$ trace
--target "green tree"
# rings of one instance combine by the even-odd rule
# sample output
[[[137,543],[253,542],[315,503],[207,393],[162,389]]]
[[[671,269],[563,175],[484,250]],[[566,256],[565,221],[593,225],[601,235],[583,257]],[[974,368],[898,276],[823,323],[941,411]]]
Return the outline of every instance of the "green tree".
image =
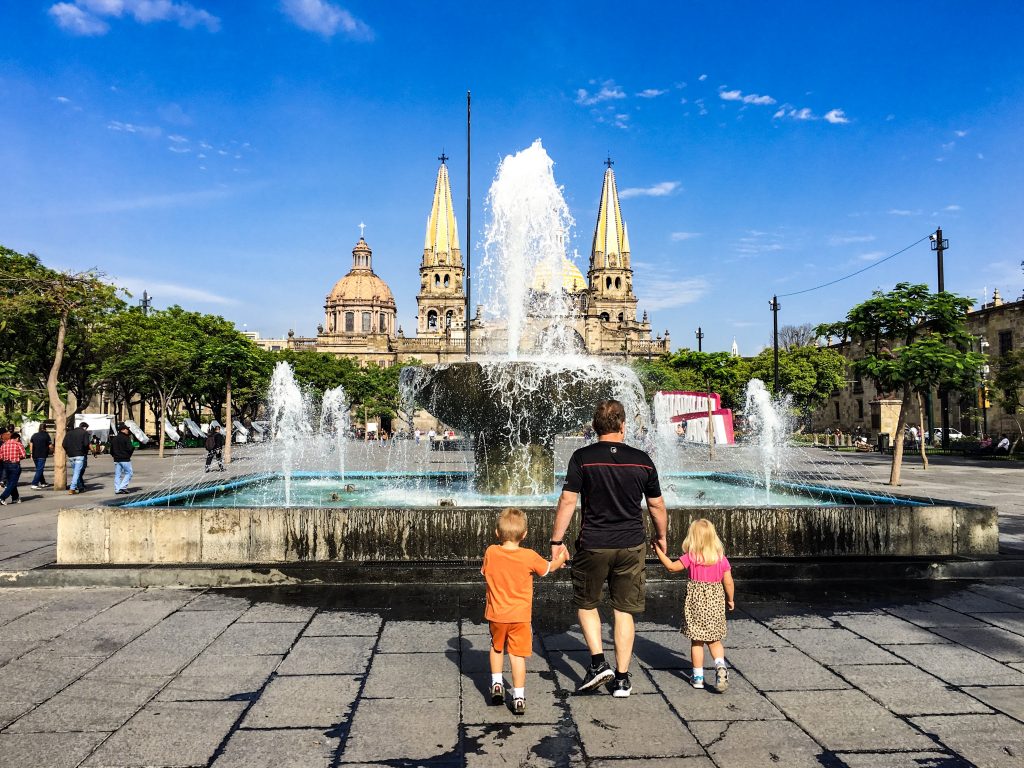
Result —
[[[686,349],[661,358],[649,361],[638,359],[631,362],[644,387],[648,400],[657,390],[696,391],[711,391],[721,395],[724,408],[740,408],[744,401],[743,390],[748,379],[747,364],[743,359],[724,352],[698,352]]]
[[[814,346],[792,346],[779,352],[779,383],[781,392],[791,395],[794,407],[802,418],[806,419],[825,402],[829,399],[835,390],[841,388],[845,381],[846,359],[836,350]],[[777,397],[780,393],[774,392],[774,355],[772,349],[765,349],[749,362],[749,378],[760,378]]]
[[[912,396],[934,388],[964,391],[973,387],[985,357],[970,350],[972,339],[965,326],[966,314],[972,304],[971,300],[948,292],[930,293],[927,286],[900,283],[890,292],[875,291],[871,298],[848,311],[846,320],[817,326],[816,331],[820,336],[834,336],[854,342],[863,348],[865,356],[852,362],[852,367],[856,372],[873,380],[880,393],[898,393],[902,403],[897,423],[889,485],[899,485],[903,451],[904,428]]]
[[[999,403],[1003,411],[1013,419],[1017,427],[1018,433],[1014,441],[1013,451],[1024,434],[1021,419],[1024,414],[1024,402],[1022,402],[1022,393],[1024,393],[1024,349],[1017,349],[999,357],[995,367],[995,374],[992,388],[995,400]]]

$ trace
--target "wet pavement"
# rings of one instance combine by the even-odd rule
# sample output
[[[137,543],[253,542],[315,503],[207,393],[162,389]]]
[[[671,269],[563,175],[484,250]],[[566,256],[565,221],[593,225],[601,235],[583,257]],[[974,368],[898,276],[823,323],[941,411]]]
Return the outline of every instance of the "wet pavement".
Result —
[[[617,700],[606,691],[574,696],[588,656],[578,630],[564,573],[538,585],[535,607],[535,655],[529,660],[526,715],[488,704],[488,635],[483,618],[483,586],[282,587],[222,590],[0,589],[0,765],[16,767],[225,766],[304,768],[355,765],[400,766],[651,766],[655,768],[769,766],[1020,766],[1024,757],[1024,595],[1021,581],[843,585],[745,583],[737,572],[737,605],[725,642],[732,673],[728,692],[690,688],[688,642],[677,632],[683,580],[653,584],[638,628],[631,697]]]

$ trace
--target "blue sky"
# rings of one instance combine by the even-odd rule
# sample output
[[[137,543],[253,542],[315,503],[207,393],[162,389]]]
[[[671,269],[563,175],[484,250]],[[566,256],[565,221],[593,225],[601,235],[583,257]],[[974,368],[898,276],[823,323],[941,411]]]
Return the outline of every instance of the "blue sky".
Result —
[[[573,243],[585,272],[606,154],[612,155],[633,251],[636,292],[658,331],[670,329],[675,347],[694,346],[697,325],[705,329],[704,349],[726,349],[736,336],[742,353],[753,354],[771,338],[770,297],[780,294],[782,324],[836,320],[873,290],[904,280],[935,283],[935,263],[927,242],[850,280],[819,291],[783,297],[869,266],[942,226],[951,246],[946,256],[946,288],[979,300],[995,287],[1008,299],[1021,295],[1024,61],[1019,42],[1024,6],[1016,2],[874,2],[484,3],[117,0],[17,1],[0,9],[0,243],[62,268],[98,267],[139,295],[147,288],[157,302],[218,313],[265,336],[315,333],[326,292],[351,267],[351,251],[364,221],[377,273],[391,284],[405,330],[414,328],[417,271],[439,154],[447,151],[461,230],[465,227],[465,91],[473,90],[473,235],[478,246],[485,223],[484,197],[501,158],[542,138],[577,224]]]

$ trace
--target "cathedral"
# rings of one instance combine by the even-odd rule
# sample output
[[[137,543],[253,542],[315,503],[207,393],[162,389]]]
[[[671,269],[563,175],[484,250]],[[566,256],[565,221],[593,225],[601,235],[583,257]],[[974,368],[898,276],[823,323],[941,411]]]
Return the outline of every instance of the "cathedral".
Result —
[[[484,355],[504,351],[504,330],[498,323],[482,319],[479,305],[471,318],[467,316],[464,267],[447,166],[442,157],[427,222],[421,262],[415,335],[407,335],[397,321],[397,306],[389,286],[373,269],[371,248],[362,235],[352,251],[352,269],[336,283],[326,298],[324,319],[315,338],[296,337],[291,330],[286,341],[255,340],[267,348],[313,348],[323,352],[356,358],[362,364],[394,365],[417,359],[427,364],[466,360],[465,333],[469,324],[472,355]],[[614,173],[609,162],[604,178],[586,279],[568,257],[563,260],[562,275],[536,274],[530,290],[536,298],[527,333],[539,338],[549,324],[544,315],[544,296],[561,291],[573,310],[565,321],[572,327],[577,352],[611,358],[624,359],[662,355],[671,352],[669,331],[653,339],[646,311],[638,319],[628,230],[621,213]]]

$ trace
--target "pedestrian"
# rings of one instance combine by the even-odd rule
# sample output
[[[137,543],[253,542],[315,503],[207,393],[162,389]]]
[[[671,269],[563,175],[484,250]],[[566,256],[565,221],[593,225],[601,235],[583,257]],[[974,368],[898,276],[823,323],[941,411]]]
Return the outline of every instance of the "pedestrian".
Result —
[[[495,531],[499,544],[489,546],[484,555],[481,571],[487,582],[485,617],[489,623],[491,642],[489,657],[491,674],[490,699],[493,705],[504,704],[505,694],[503,674],[505,649],[507,649],[512,673],[513,713],[522,716],[525,712],[526,659],[532,654],[532,631],[531,620],[533,589],[533,574],[542,577],[562,567],[565,562],[565,552],[561,551],[549,562],[533,550],[520,546],[528,532],[526,515],[520,509],[506,508],[500,513]]]
[[[72,480],[68,487],[69,495],[78,494],[84,489],[84,472],[86,467],[90,441],[87,424],[83,422],[73,429],[68,431],[63,440],[62,445],[67,456],[72,461]]]
[[[13,431],[13,427],[3,426],[0,429],[0,449],[10,439]],[[0,462],[0,488],[6,487],[6,471],[3,464]]]
[[[102,443],[98,435],[92,435],[90,442],[90,450],[93,457],[99,457],[102,452]]]
[[[724,547],[712,523],[708,520],[701,518],[692,522],[682,545],[682,557],[676,561],[670,560],[664,547],[655,544],[656,553],[667,570],[677,572],[687,569],[689,577],[683,611],[682,634],[691,640],[691,685],[698,690],[704,687],[704,644],[708,645],[714,660],[716,675],[715,689],[723,694],[728,686],[728,673],[722,641],[727,634],[726,605],[731,612],[735,608],[734,587],[730,564],[724,553]]]
[[[44,473],[46,461],[53,449],[53,441],[42,423],[36,433],[31,436],[30,443],[31,455],[34,463],[35,473],[30,487],[35,490],[50,487],[45,481]]]
[[[556,514],[550,546],[552,559],[567,550],[563,538],[574,515],[578,497],[582,497],[580,533],[575,543],[576,551],[572,561],[573,599],[583,634],[591,655],[590,665],[576,692],[588,691],[614,679],[613,696],[628,697],[632,691],[629,670],[635,633],[634,614],[643,612],[645,605],[645,577],[646,535],[641,504],[645,497],[658,543],[666,548],[667,514],[655,465],[646,452],[625,444],[625,410],[618,400],[602,400],[597,405],[593,419],[597,442],[577,449],[570,459]],[[614,620],[615,670],[610,669],[603,652],[601,618],[598,610],[605,581],[608,585]]]
[[[110,440],[110,454],[114,462],[114,494],[129,494],[128,486],[133,474],[133,469],[131,460],[135,447],[128,428],[124,423],[118,423],[117,428],[117,434]]]
[[[4,489],[0,496],[0,505],[17,504],[21,502],[18,486],[21,473],[21,462],[26,456],[19,433],[8,430],[4,433],[8,436],[0,447],[0,464],[3,468],[5,479]]]
[[[219,426],[211,426],[205,442],[205,446],[207,454],[204,472],[209,472],[211,464],[215,459],[217,463],[219,471],[223,471],[224,467],[222,457],[222,452],[224,444],[224,436],[221,434]]]
[[[994,450],[994,454],[1009,454],[1011,446],[1009,438],[1007,434],[1003,433],[999,441]]]

